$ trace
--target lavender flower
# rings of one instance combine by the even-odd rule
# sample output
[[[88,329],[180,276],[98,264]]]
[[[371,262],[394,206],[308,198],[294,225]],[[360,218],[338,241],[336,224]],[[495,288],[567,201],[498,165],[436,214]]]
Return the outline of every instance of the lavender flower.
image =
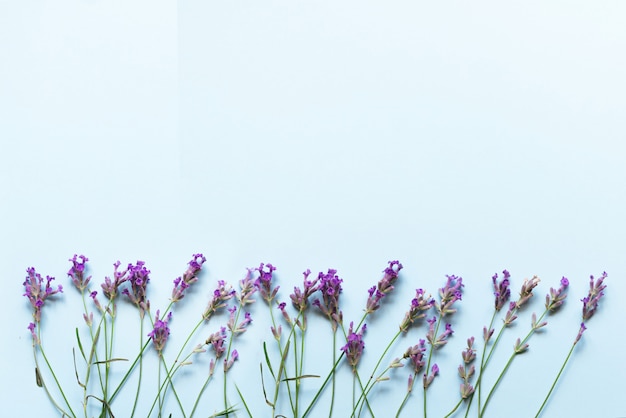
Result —
[[[435,303],[434,299],[429,296],[425,298],[423,289],[416,289],[416,297],[412,300],[410,308],[400,325],[400,330],[403,332],[407,332],[411,324],[413,324],[415,320],[425,317],[426,313]]]
[[[466,399],[473,394],[475,389],[470,383],[471,379],[475,373],[475,367],[476,366],[472,365],[468,368],[467,366],[476,358],[476,352],[473,347],[474,341],[474,337],[470,337],[467,341],[467,349],[462,352],[463,364],[459,365],[458,369],[459,375],[463,381],[460,387],[461,397],[462,399]]]
[[[510,325],[514,322],[517,317],[516,313],[518,308],[518,303],[516,302],[510,302],[509,304],[509,308],[507,312],[503,321],[505,326],[509,326]],[[493,330],[491,330],[491,334],[493,334]]]
[[[588,295],[581,300],[583,303],[583,312],[582,316],[584,321],[589,320],[595,313],[597,309],[599,301],[604,295],[604,289],[607,287],[603,283],[607,276],[607,272],[603,272],[602,276],[594,282],[594,277],[592,274],[590,277],[590,289]]]
[[[27,328],[31,333],[33,340],[33,345],[35,346],[40,344],[40,341],[35,331],[36,325],[37,324],[30,322]]]
[[[344,352],[349,363],[354,369],[358,363],[360,359],[364,349],[363,335],[366,330],[366,324],[363,325],[358,333],[353,331],[353,322],[351,322],[349,328],[347,339],[347,343],[340,349]]]
[[[330,321],[334,333],[336,331],[338,324],[342,324],[342,314],[339,308],[339,296],[342,290],[341,283],[344,281],[336,275],[337,271],[330,268],[326,274],[320,272],[318,275],[319,284],[318,289],[322,295],[322,302],[318,299],[313,300],[313,305],[318,307],[322,312]]]
[[[420,339],[418,344],[411,346],[407,349],[403,355],[403,358],[409,358],[413,366],[414,373],[416,374],[420,372],[425,365],[425,361],[424,356],[426,350],[425,341],[426,340]]]
[[[254,284],[265,301],[266,300],[269,304],[274,299],[280,286],[276,286],[273,290],[272,285],[273,272],[277,269],[271,264],[265,264],[261,263],[259,267],[256,270],[259,274],[258,278],[255,280]]]
[[[439,374],[439,368],[437,364],[435,364],[431,367],[431,371],[430,374],[426,374],[426,372],[423,376],[423,385],[424,389],[427,389],[433,381],[435,377]]]
[[[117,291],[121,284],[128,280],[127,274],[128,272],[128,268],[122,271],[118,271],[121,264],[119,260],[114,263],[114,268],[113,281],[109,277],[105,277],[104,282],[101,286],[104,294],[110,300],[114,300],[117,296]]]
[[[209,319],[217,310],[226,306],[226,302],[234,296],[236,292],[234,291],[230,285],[227,285],[225,281],[219,279],[218,283],[218,287],[213,291],[213,296],[203,314],[203,319],[208,321]]]
[[[445,325],[445,331],[437,337],[435,334],[436,331],[435,326],[437,319],[434,315],[431,319],[427,320],[429,324],[429,329],[426,336],[428,343],[432,346],[437,349],[443,347],[448,342],[447,338],[454,333],[450,324],[449,323]]]
[[[35,323],[39,323],[41,319],[41,310],[47,298],[57,293],[61,293],[63,289],[62,285],[58,285],[56,289],[51,286],[51,283],[54,279],[54,277],[46,276],[45,283],[41,275],[37,273],[34,267],[31,267],[26,270],[28,274],[24,282],[23,283],[25,290],[24,296],[26,296],[34,309],[33,316]]]
[[[225,358],[224,361],[224,372],[226,372],[232,367],[234,363],[239,357],[238,351],[237,350],[233,350],[229,359]]]
[[[538,276],[534,276],[529,280],[525,279],[520,292],[520,297],[516,303],[516,309],[521,308],[533,295],[532,290],[539,284],[540,280]]]
[[[240,334],[246,331],[247,325],[252,321],[250,313],[246,312],[244,315],[244,320],[237,324],[236,321],[236,312],[237,308],[234,306],[229,308],[230,316],[227,325],[228,329],[235,335]]]
[[[198,253],[193,255],[193,258],[188,263],[188,267],[182,277],[179,277],[174,280],[174,286],[172,293],[171,302],[179,302],[184,296],[185,290],[198,280],[197,276],[198,276],[206,259],[202,254]]]
[[[145,262],[141,261],[137,261],[136,265],[129,264],[127,269],[129,275],[127,280],[131,286],[131,290],[125,289],[121,292],[124,294],[136,305],[140,312],[142,318],[146,310],[149,311],[149,301],[146,296],[147,284],[148,286],[150,271],[145,266]]]
[[[244,306],[255,302],[252,296],[257,290],[254,279],[252,281],[252,273],[256,270],[248,268],[246,276],[239,282],[241,291],[237,297],[240,306]]]
[[[492,278],[495,298],[495,310],[499,312],[505,304],[506,304],[510,297],[510,290],[509,286],[510,284],[509,280],[510,276],[509,272],[507,270],[503,270],[503,279],[499,283],[497,282],[498,276],[497,272]]]
[[[550,291],[548,295],[546,295],[546,301],[545,306],[548,311],[554,311],[558,309],[564,302],[567,296],[567,292],[566,294],[565,291],[569,285],[569,281],[566,277],[562,277],[559,288],[555,290],[554,288],[550,288]]]
[[[378,282],[377,286],[374,286],[368,290],[369,296],[367,301],[365,310],[366,314],[372,313],[380,308],[380,302],[383,297],[394,289],[393,285],[397,279],[399,271],[404,267],[396,260],[388,262],[389,266],[385,269],[383,278]]]
[[[226,350],[225,342],[226,336],[226,328],[221,326],[220,331],[211,334],[204,344],[208,345],[212,345],[215,355],[216,359],[219,359],[223,355]]]
[[[78,256],[79,255],[74,254],[73,258],[68,260],[74,264],[70,269],[67,274],[72,280],[73,284],[75,285],[78,290],[83,291],[87,286],[91,279],[91,276],[84,278],[85,265],[88,260],[86,256],[82,255]]]
[[[161,311],[157,310],[153,329],[148,335],[152,340],[155,348],[158,352],[160,356],[170,334],[170,330],[167,323],[171,320],[172,315],[171,311],[167,316],[167,319],[159,319],[160,312]]]
[[[457,311],[451,307],[457,300],[461,300],[463,283],[462,282],[462,278],[454,275],[447,275],[447,281],[445,286],[439,289],[440,303],[435,305],[441,316],[442,317]]]
[[[303,289],[294,286],[294,293],[290,295],[291,300],[295,308],[301,313],[305,311],[308,305],[308,299],[314,292],[318,290],[318,285],[319,277],[312,281],[307,279],[311,273],[309,269],[302,273],[304,274],[303,285]]]
[[[587,328],[584,322],[581,322],[578,334],[577,335],[575,340],[574,345],[577,344],[580,340],[582,336],[582,335]]]

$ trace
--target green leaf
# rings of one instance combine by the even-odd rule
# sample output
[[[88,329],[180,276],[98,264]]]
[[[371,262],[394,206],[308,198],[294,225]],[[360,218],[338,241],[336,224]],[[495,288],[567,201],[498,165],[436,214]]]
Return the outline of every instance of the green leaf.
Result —
[[[78,328],[76,328],[76,337],[79,348],[82,356],[85,361],[87,361],[83,348],[82,344],[80,339],[79,332]]]

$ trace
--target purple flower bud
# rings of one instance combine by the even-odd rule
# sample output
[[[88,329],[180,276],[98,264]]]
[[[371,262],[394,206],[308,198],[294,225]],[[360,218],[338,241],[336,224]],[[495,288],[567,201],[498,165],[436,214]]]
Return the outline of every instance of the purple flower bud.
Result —
[[[153,329],[148,335],[152,340],[155,347],[160,356],[170,334],[170,330],[167,323],[171,320],[172,315],[171,311],[168,315],[166,319],[163,320],[159,319],[160,312],[161,311],[157,310]]]
[[[38,274],[33,266],[27,269],[28,274],[23,284],[25,292],[22,296],[26,296],[34,309],[33,316],[35,323],[39,323],[41,319],[41,310],[44,305],[46,299],[51,296],[58,293],[62,293],[63,289],[61,285],[57,285],[56,289],[51,286],[51,283],[54,279],[54,277],[46,276],[45,283],[43,278],[39,273]]]
[[[495,310],[499,312],[509,299],[510,297],[509,279],[510,275],[506,269],[503,272],[504,277],[502,281],[498,283],[497,280],[498,276],[497,272],[492,278],[495,298]]]
[[[364,348],[363,335],[366,330],[366,325],[364,324],[361,328],[360,332],[357,333],[353,331],[353,322],[351,322],[349,328],[347,339],[347,343],[340,349],[344,352],[349,363],[354,369],[358,363],[361,357]]]
[[[88,284],[91,279],[91,276],[84,278],[84,273],[88,259],[86,256],[82,255],[78,256],[79,255],[74,254],[73,258],[68,260],[73,264],[67,274],[71,279],[76,288],[82,291],[86,288]]]
[[[607,276],[607,272],[603,272],[602,276],[594,282],[594,277],[592,274],[590,277],[590,289],[588,294],[589,295],[580,300],[583,302],[583,322],[589,320],[595,313],[598,307],[599,302],[604,295],[604,289],[607,287],[603,283]]]

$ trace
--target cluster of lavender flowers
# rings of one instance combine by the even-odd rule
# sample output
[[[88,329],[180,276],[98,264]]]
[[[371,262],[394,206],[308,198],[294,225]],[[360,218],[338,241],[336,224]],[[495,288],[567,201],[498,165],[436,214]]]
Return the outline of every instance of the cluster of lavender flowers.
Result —
[[[97,412],[100,417],[113,417],[118,410],[117,400],[122,390],[136,381],[132,410],[121,412],[125,416],[134,416],[143,407],[148,416],[160,416],[173,410],[183,416],[206,415],[208,401],[215,416],[253,415],[246,398],[235,384],[238,401],[233,402],[233,390],[228,384],[229,372],[242,357],[237,349],[238,339],[252,324],[251,306],[256,292],[267,305],[271,323],[269,329],[277,351],[272,351],[265,341],[260,348],[264,359],[259,372],[263,402],[271,408],[271,416],[305,417],[321,409],[331,417],[338,402],[354,417],[367,413],[374,415],[373,392],[381,384],[398,376],[393,370],[408,367],[408,382],[404,397],[394,410],[397,417],[410,402],[417,382],[421,382],[422,416],[428,417],[428,389],[437,383],[439,374],[451,372],[448,368],[435,362],[437,351],[444,349],[454,336],[453,319],[462,300],[465,285],[461,277],[449,274],[434,298],[422,288],[417,288],[404,316],[398,320],[397,331],[377,358],[374,368],[364,371],[361,363],[367,344],[367,318],[372,315],[380,315],[385,298],[395,289],[403,266],[399,261],[389,261],[379,281],[368,289],[361,318],[350,321],[346,330],[341,302],[343,280],[333,268],[314,276],[306,269],[301,287],[295,286],[288,296],[293,309],[289,309],[275,284],[275,266],[267,263],[248,269],[236,288],[219,279],[196,323],[177,350],[170,343],[173,308],[185,298],[191,286],[199,281],[206,259],[202,254],[194,254],[182,275],[174,279],[169,304],[152,315],[149,294],[151,272],[142,260],[122,268],[120,261],[114,262],[112,277],[105,277],[97,290],[92,289],[92,277],[87,275],[87,256],[73,255],[67,276],[82,299],[84,330],[77,330],[73,372],[82,401],[74,405],[46,353],[41,324],[46,317],[41,313],[47,299],[58,299],[64,286],[52,286],[53,276],[44,278],[31,266],[24,282],[25,297],[29,300],[33,321],[26,327],[31,332],[37,385],[43,388],[55,409],[64,417],[90,416]],[[546,317],[557,313],[567,300],[570,281],[565,277],[545,295],[545,311],[539,315],[532,311],[528,334],[516,339],[508,360],[495,382],[488,382],[485,371],[492,366],[492,357],[504,334],[510,331],[533,298],[540,281],[536,276],[523,280],[517,300],[511,300],[511,274],[506,270],[491,277],[494,299],[491,321],[482,329],[482,345],[469,335],[458,367],[451,370],[461,378],[458,399],[445,417],[473,411],[477,417],[483,417],[492,398],[514,359],[530,349],[529,340],[536,331],[547,326]],[[329,322],[332,334],[332,362],[326,370],[306,362],[307,319],[311,305],[314,313]],[[541,414],[576,346],[597,310],[604,295],[607,273],[596,279],[591,275],[588,294],[582,298],[582,317],[569,352],[536,415]],[[118,353],[115,335],[120,297],[137,309],[140,329],[136,354]],[[196,395],[190,404],[182,400],[176,388],[178,372],[197,362],[196,369],[202,368],[202,353],[211,353]],[[150,345],[156,354],[158,374],[156,391],[147,393],[142,388],[144,358],[150,354]],[[335,401],[338,373],[344,362],[352,372],[352,394]],[[216,374],[221,361],[222,400],[215,405],[216,396],[204,396]],[[413,339],[411,345],[392,357],[400,336]],[[203,330],[222,315],[222,323],[212,331]],[[423,333],[415,337],[406,337],[410,333]]]

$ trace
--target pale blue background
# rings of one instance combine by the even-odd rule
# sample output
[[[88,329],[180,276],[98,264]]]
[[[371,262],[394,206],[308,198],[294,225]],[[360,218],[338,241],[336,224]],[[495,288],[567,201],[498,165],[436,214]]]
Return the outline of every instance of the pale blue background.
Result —
[[[543,416],[548,417],[626,417],[622,398],[626,365],[623,354],[625,255],[626,105],[625,2],[449,2],[442,4],[402,1],[258,1],[254,2],[90,1],[0,1],[0,206],[5,325],[1,354],[0,404],[27,417],[50,416],[52,408],[35,385],[28,330],[29,311],[21,285],[28,265],[56,277],[67,289],[62,302],[45,306],[47,341],[64,358],[69,384],[73,384],[69,350],[74,322],[66,322],[67,334],[54,335],[53,325],[79,302],[65,278],[68,257],[77,252],[90,256],[96,282],[111,272],[111,263],[145,260],[153,273],[153,309],[165,306],[173,277],[181,274],[192,252],[202,251],[209,258],[203,282],[175,315],[173,329],[196,319],[217,279],[239,280],[247,268],[264,261],[277,265],[283,300],[306,267],[316,272],[336,267],[345,281],[344,310],[347,320],[359,317],[369,287],[378,280],[387,260],[399,258],[405,266],[397,291],[370,326],[364,361],[371,364],[404,313],[417,286],[435,293],[447,274],[463,275],[467,284],[462,309],[452,320],[457,332],[438,360],[448,368],[431,390],[430,415],[439,417],[457,401],[458,378],[455,371],[466,336],[479,335],[491,312],[490,275],[508,267],[516,290],[524,277],[537,274],[543,278],[533,310],[541,311],[543,294],[564,275],[571,279],[571,298],[543,335],[531,339],[531,351],[515,363],[491,407],[491,416],[527,417],[534,414],[575,333],[589,274],[609,273],[607,296]],[[259,394],[258,346],[268,336],[265,307],[259,304],[252,309],[257,321],[243,340],[242,358],[232,372],[259,416],[270,413]],[[402,369],[377,397],[395,408],[404,393],[407,371]],[[328,364],[327,324],[320,321],[310,353]],[[422,333],[416,331],[395,347],[398,355]],[[521,322],[502,347],[527,331]],[[421,407],[419,390],[410,405]]]

